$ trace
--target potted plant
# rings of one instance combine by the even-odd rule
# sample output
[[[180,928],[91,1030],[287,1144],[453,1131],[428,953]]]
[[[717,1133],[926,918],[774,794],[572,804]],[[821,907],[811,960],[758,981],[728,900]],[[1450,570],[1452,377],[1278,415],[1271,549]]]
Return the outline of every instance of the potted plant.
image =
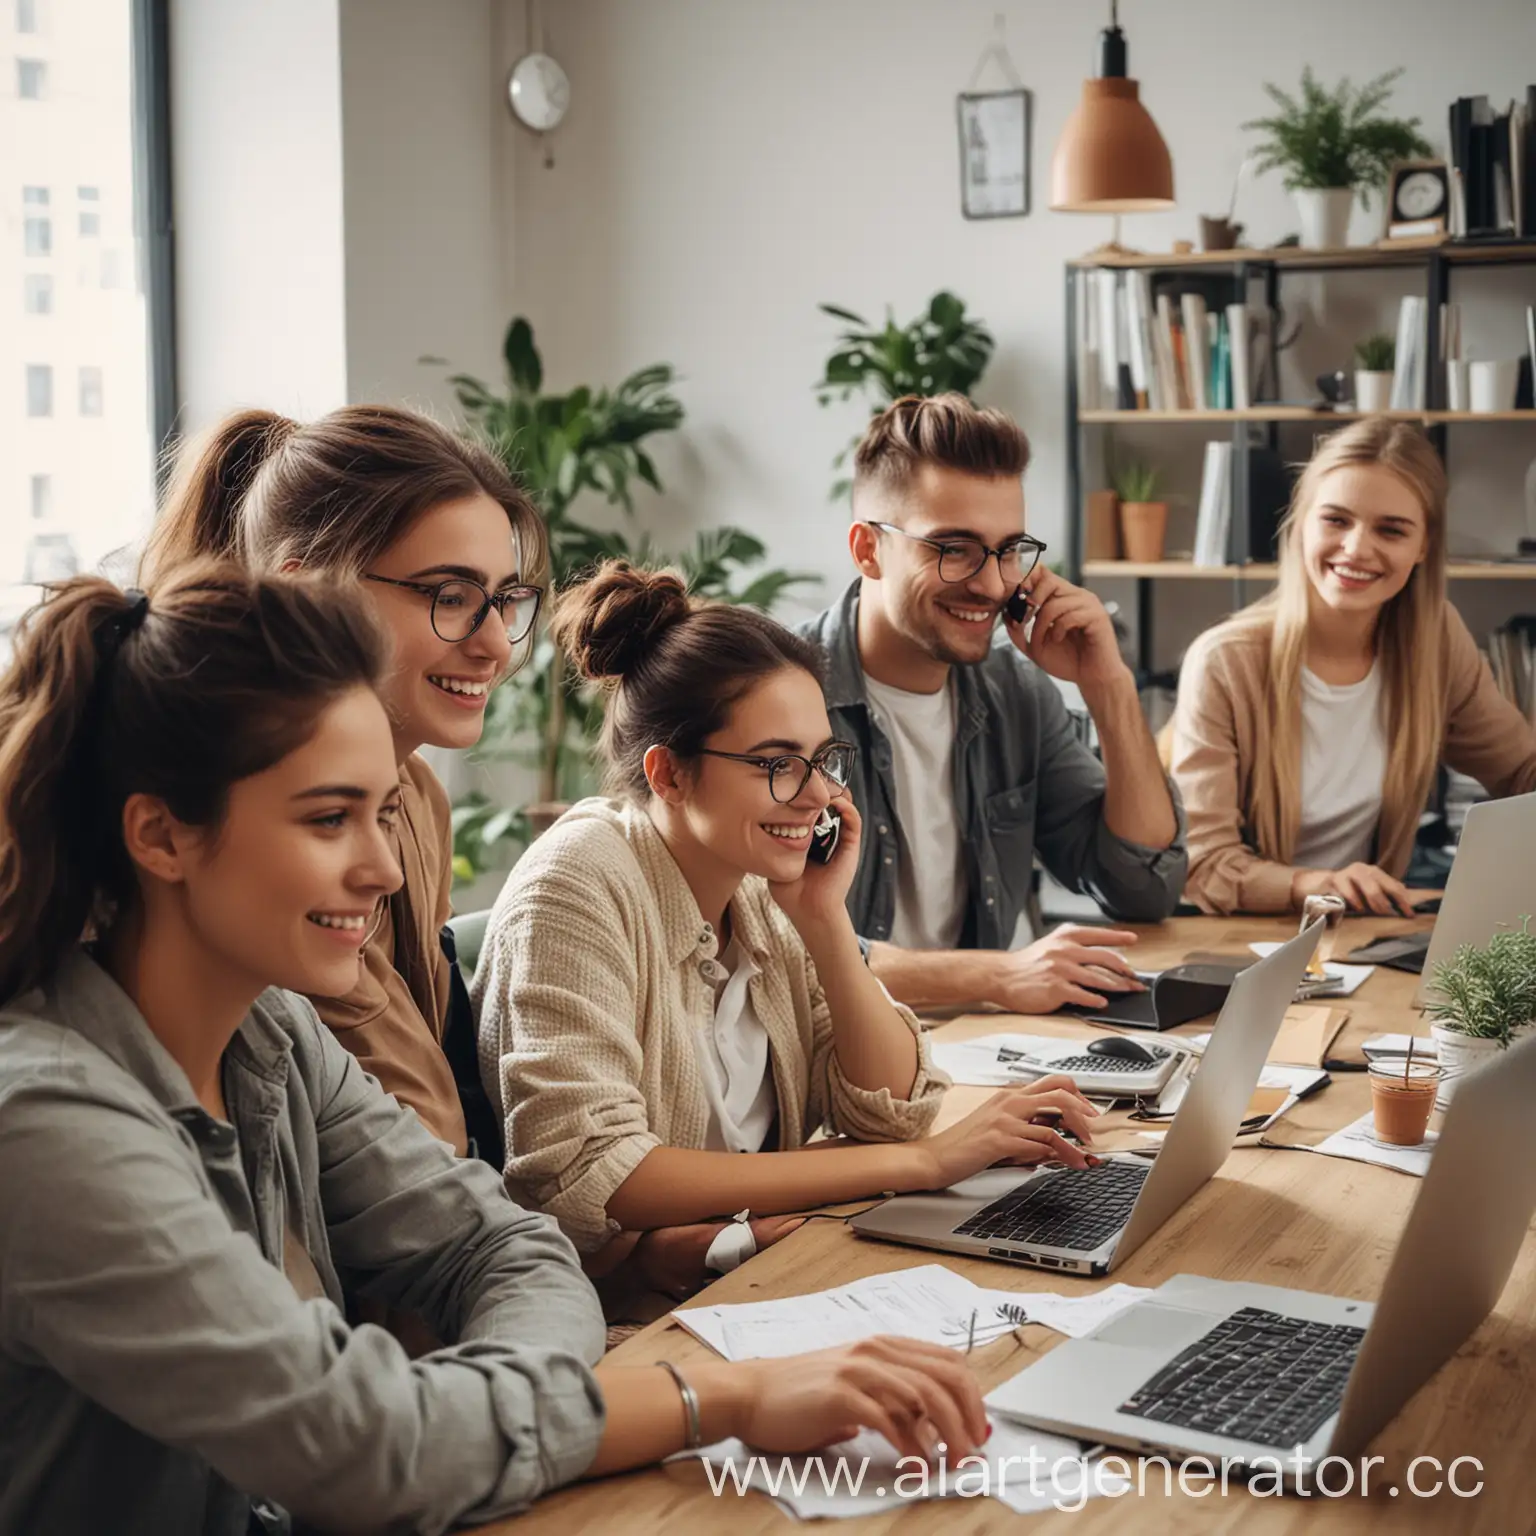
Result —
[[[1359,411],[1369,413],[1389,410],[1395,363],[1395,342],[1393,336],[1377,332],[1358,343],[1355,350],[1356,369],[1354,375],[1355,404]]]
[[[1402,70],[1393,70],[1356,89],[1346,77],[1331,91],[1320,85],[1308,66],[1302,74],[1300,101],[1269,82],[1263,88],[1280,109],[1275,115],[1242,124],[1243,129],[1265,135],[1258,147],[1260,170],[1281,169],[1287,189],[1295,193],[1301,227],[1300,245],[1310,248],[1335,248],[1347,244],[1349,218],[1356,191],[1368,208],[1370,189],[1383,187],[1396,161],[1430,156],[1432,148],[1418,133],[1419,119],[1394,119],[1381,113]]]
[[[1114,487],[1118,497],[1122,551],[1125,559],[1143,564],[1163,560],[1168,511],[1167,503],[1156,499],[1160,476],[1155,468],[1145,463],[1131,462],[1118,467],[1113,474]]]
[[[1530,932],[1530,916],[1522,916],[1519,927],[1500,931],[1483,946],[1461,945],[1450,958],[1436,966],[1426,995],[1443,1077],[1437,1105],[1443,1109],[1452,1099],[1456,1079],[1487,1062],[1536,1027],[1536,935]]]
[[[872,329],[869,322],[849,310],[826,303],[818,308],[854,328],[843,330],[815,388],[821,406],[862,392],[873,396],[871,416],[900,397],[911,395],[929,397],[952,391],[969,395],[990,360],[995,343],[983,324],[966,316],[964,303],[952,294],[942,291],[934,296],[925,312],[906,325],[898,325],[888,307],[885,327]],[[840,475],[832,487],[831,500],[840,500],[851,487],[851,478]],[[834,460],[834,469],[842,470],[862,434],[858,434]]]
[[[787,587],[819,578],[774,569],[738,579],[766,555],[762,542],[740,529],[725,527],[700,531],[693,549],[675,558],[656,548],[645,533],[632,541],[623,529],[595,528],[576,519],[572,509],[582,495],[595,495],[633,518],[635,481],[661,491],[659,472],[641,444],[648,437],[680,427],[685,409],[671,391],[674,370],[665,363],[642,368],[611,389],[580,386],[560,394],[542,392],[544,369],[528,320],[514,318],[504,335],[505,389],[461,373],[449,378],[473,432],[489,444],[529,493],[543,516],[549,538],[552,593],[605,559],[620,556],[636,564],[680,567],[698,594],[770,609]],[[573,678],[542,625],[526,663],[491,698],[476,759],[519,761],[537,770],[536,800],[525,808],[502,807],[478,791],[462,796],[454,806],[455,875],[469,881],[494,863],[500,847],[527,845],[569,801],[594,790],[591,748],[602,720],[602,697]]]

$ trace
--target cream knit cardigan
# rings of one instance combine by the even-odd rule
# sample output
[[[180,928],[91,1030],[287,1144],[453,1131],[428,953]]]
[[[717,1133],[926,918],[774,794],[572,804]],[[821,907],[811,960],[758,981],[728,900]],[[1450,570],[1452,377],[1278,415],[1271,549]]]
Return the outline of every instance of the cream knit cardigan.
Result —
[[[511,873],[492,914],[472,990],[477,1015],[482,1079],[505,1120],[506,1186],[514,1201],[553,1215],[580,1251],[595,1251],[620,1229],[605,1213],[608,1200],[651,1149],[661,1145],[697,1149],[704,1146],[708,1111],[692,1036],[712,1023],[716,995],[700,968],[716,954],[718,943],[666,845],[643,808],[591,798],[573,807],[530,848]],[[821,1127],[864,1141],[907,1140],[927,1132],[949,1080],[933,1066],[915,1015],[897,1006],[919,1043],[920,1067],[908,1100],[852,1085],[838,1062],[828,1004],[804,944],[759,877],[747,877],[731,905],[733,932],[761,969],[749,985],[753,1006],[769,1037],[781,1150],[800,1147]]]

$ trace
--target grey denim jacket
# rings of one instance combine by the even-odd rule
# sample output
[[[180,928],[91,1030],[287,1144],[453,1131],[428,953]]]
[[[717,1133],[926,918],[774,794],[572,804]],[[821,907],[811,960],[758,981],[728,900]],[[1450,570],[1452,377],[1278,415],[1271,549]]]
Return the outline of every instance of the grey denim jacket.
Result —
[[[934,789],[934,794],[952,793],[961,832],[970,903],[962,933],[962,947],[1009,948],[1030,894],[1035,854],[1063,887],[1091,895],[1112,918],[1136,922],[1159,922],[1175,909],[1188,871],[1182,801],[1169,783],[1179,826],[1174,843],[1165,849],[1151,849],[1115,836],[1103,822],[1104,768],[1096,756],[1077,739],[1066,707],[1051,679],[1024,657],[1002,631],[982,663],[953,668],[957,715],[953,784]],[[863,818],[862,858],[847,903],[856,930],[865,940],[888,940],[894,920],[900,853],[891,746],[871,717],[856,637],[860,581],[855,580],[838,603],[798,629],[827,652],[829,667],[825,695],[834,734],[860,748],[850,790]]]
[[[594,1456],[604,1415],[590,1366],[605,1346],[602,1312],[570,1245],[551,1220],[513,1205],[491,1167],[455,1157],[366,1075],[299,997],[272,988],[258,999],[225,1055],[224,1089],[233,1129],[198,1106],[187,1080],[120,987],[83,951],[73,953],[50,983],[0,1010],[0,1533],[6,1536],[245,1536],[253,1495],[326,1529],[440,1533],[456,1522],[498,1519],[585,1470]],[[344,1320],[343,1291],[421,1313],[452,1346],[412,1362],[389,1332]],[[281,1268],[285,1228],[307,1249],[327,1294],[301,1301]]]

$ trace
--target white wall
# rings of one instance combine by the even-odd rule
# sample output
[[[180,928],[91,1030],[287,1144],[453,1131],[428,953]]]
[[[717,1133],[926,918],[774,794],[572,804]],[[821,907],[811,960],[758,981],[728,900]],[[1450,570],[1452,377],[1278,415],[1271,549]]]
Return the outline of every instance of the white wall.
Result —
[[[195,431],[239,404],[259,404],[304,417],[326,411],[347,398],[340,81],[336,0],[170,0],[178,355],[183,428]]]
[[[554,385],[605,381],[656,358],[678,365],[690,419],[658,456],[669,493],[655,521],[680,542],[691,525],[736,520],[763,533],[778,561],[825,572],[827,597],[844,578],[843,511],[828,504],[829,460],[861,420],[858,406],[819,410],[811,391],[836,329],[815,307],[825,299],[878,318],[888,301],[905,320],[939,287],[953,287],[995,331],[1000,351],[978,393],[1018,415],[1037,449],[1028,484],[1031,526],[1064,552],[1064,261],[1109,237],[1110,220],[1046,212],[1050,150],[1091,66],[1107,7],[1037,0],[565,0],[546,6],[550,49],[571,74],[573,104],[547,171],[532,137],[504,125],[516,144],[515,304],[533,320]],[[1261,80],[1293,85],[1309,61],[1329,80],[1407,66],[1393,106],[1423,118],[1427,137],[1443,145],[1445,109],[1455,95],[1485,91],[1498,101],[1522,91],[1536,69],[1536,7],[1527,0],[1468,0],[1450,13],[1439,0],[1124,0],[1132,70],[1174,156],[1178,211],[1125,220],[1126,243],[1158,249],[1195,232],[1197,213],[1223,210],[1245,141],[1237,125],[1267,109]],[[1033,212],[1026,218],[973,224],[959,216],[954,112],[998,11],[1005,15],[1012,57],[1034,95]],[[1273,175],[1245,189],[1238,213],[1260,244],[1296,228],[1287,197]],[[1296,294],[1298,318],[1326,304],[1315,285]],[[1375,216],[1356,209],[1355,240],[1376,233]],[[523,0],[503,0],[510,30],[522,28]],[[1534,271],[1520,279],[1530,301]],[[1536,449],[1524,435],[1522,465]]]

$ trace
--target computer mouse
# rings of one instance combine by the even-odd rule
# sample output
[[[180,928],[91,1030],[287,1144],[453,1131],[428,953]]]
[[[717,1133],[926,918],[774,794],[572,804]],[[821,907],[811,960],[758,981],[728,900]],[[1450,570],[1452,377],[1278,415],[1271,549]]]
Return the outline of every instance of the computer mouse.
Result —
[[[1089,1054],[1120,1058],[1152,1065],[1156,1059],[1148,1049],[1137,1041],[1117,1035],[1100,1038],[1087,1044],[1086,1050]]]

